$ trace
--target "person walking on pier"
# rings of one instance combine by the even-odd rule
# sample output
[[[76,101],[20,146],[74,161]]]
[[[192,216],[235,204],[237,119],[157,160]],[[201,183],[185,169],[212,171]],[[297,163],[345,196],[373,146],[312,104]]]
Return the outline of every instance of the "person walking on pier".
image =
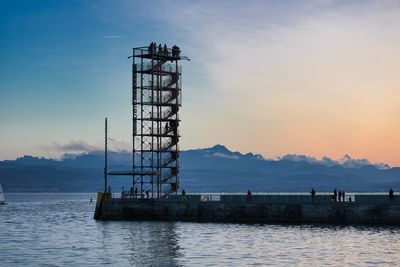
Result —
[[[335,188],[333,192],[333,196],[335,203],[337,200],[337,189]]]
[[[125,198],[124,190],[124,186],[122,186],[121,189],[121,197],[122,199]]]
[[[252,194],[250,190],[248,190],[247,195],[247,201],[251,201],[252,199]]]
[[[345,191],[343,189],[342,193],[342,197],[344,203],[345,201]]]
[[[389,193],[389,197],[390,201],[393,201],[394,199],[394,192],[392,188],[390,188]]]
[[[311,198],[314,203],[314,201],[316,192],[315,192],[314,188],[311,188],[311,193],[310,191],[311,195]]]
[[[186,192],[183,188],[182,193],[182,200],[186,200]]]
[[[343,191],[339,190],[338,195],[338,201],[340,202],[342,198],[342,192]]]

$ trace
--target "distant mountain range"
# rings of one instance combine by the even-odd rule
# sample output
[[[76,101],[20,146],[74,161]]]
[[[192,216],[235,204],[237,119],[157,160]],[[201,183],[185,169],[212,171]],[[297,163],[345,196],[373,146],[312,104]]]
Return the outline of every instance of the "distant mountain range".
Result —
[[[266,159],[258,154],[233,152],[221,144],[214,147],[182,151],[180,158],[181,171],[180,175],[181,187],[188,192],[246,192],[250,190],[254,192],[298,191],[307,192],[312,187],[319,191],[331,191],[335,188],[347,191],[386,191],[391,187],[400,191],[400,168],[392,168],[385,164],[372,164],[367,159],[358,160],[346,155],[340,160],[336,161],[326,157],[320,160],[305,155],[287,155],[277,159]],[[104,151],[93,151],[85,154],[66,154],[59,160],[26,156],[13,160],[0,161],[0,182],[3,186],[5,192],[86,192],[101,191],[103,183]],[[109,152],[109,170],[129,170],[131,163],[131,153],[126,151],[120,152]],[[122,185],[129,186],[130,177],[114,177],[110,178],[111,187],[118,191]]]

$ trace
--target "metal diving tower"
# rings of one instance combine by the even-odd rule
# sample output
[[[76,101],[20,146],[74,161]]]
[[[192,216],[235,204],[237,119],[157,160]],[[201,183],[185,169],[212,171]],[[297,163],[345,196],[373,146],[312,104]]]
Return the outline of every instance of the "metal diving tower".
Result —
[[[161,198],[178,191],[179,185],[179,122],[179,111],[182,101],[182,69],[178,61],[190,59],[181,55],[180,48],[175,45],[171,48],[156,46],[153,42],[150,46],[133,48],[132,61],[132,110],[133,116],[132,120],[133,134],[132,139],[133,143],[132,156],[132,171],[126,172],[109,172],[108,175],[125,175],[132,176],[132,182],[131,193],[132,197],[145,198]]]

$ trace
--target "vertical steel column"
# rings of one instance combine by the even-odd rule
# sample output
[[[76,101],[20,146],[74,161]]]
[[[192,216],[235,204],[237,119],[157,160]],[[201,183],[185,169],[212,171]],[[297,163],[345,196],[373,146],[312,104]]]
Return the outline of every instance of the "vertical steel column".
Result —
[[[158,117],[157,124],[157,148],[156,146],[157,154],[157,172],[161,174],[161,151],[160,153],[162,138],[161,133],[162,135],[161,113],[161,109],[162,95],[163,83],[162,85],[163,80],[162,75],[160,77],[158,90],[157,92],[157,96],[159,103],[157,107],[157,119]],[[160,182],[161,178],[158,174],[157,179],[157,198],[161,197],[160,196]]]
[[[144,125],[143,116],[144,112],[143,97],[144,93],[143,82],[143,66],[144,62],[143,61],[143,57],[141,57],[141,78],[140,97],[141,116],[140,125],[140,132],[141,134],[140,139],[141,145],[140,143],[141,153],[140,157],[141,159],[141,165],[140,163],[141,168],[141,172],[143,172],[144,168],[143,163],[143,131]],[[140,192],[141,198],[143,195],[143,177],[141,174],[140,179]]]
[[[136,105],[137,89],[137,75],[135,57],[135,49],[133,49],[133,54],[132,77],[132,111],[133,115],[132,120],[132,143],[133,141],[132,148],[132,187],[135,188],[135,155],[136,151],[135,146],[135,138],[137,130],[137,109]]]
[[[180,87],[179,83],[181,78],[181,75],[178,63],[178,59],[176,59],[175,64],[175,71],[177,76],[177,80],[175,85],[175,89],[177,92],[177,96],[175,102],[175,103],[179,110],[179,99],[180,93],[179,89]],[[175,162],[175,166],[177,171],[175,178],[176,188],[176,194],[178,193],[179,183],[179,162],[178,158]],[[179,119],[179,115],[178,117],[179,112],[178,111],[175,115],[176,127],[176,132],[172,134],[175,135],[177,139],[179,135],[178,129]],[[179,154],[179,145],[178,147],[179,142],[179,140],[176,144],[175,149],[178,154]]]
[[[104,193],[108,192],[107,191],[108,183],[108,174],[107,176],[108,171],[107,168],[108,170],[107,147],[107,138],[108,140],[107,133],[107,127],[108,129],[107,122],[107,118],[105,118],[105,145],[104,164],[105,162],[104,171]]]
[[[152,59],[152,83],[151,90],[150,95],[151,93],[151,99],[149,104],[151,105],[151,127],[150,131],[151,145],[150,149],[151,151],[151,157],[149,166],[150,166],[151,171],[154,171],[154,107],[155,101],[154,92],[155,88],[154,83],[154,78],[156,78],[156,81],[158,80],[158,76],[154,69],[154,59]],[[154,174],[150,175],[151,195],[153,198],[153,184]],[[157,82],[156,83],[156,87],[157,86]],[[158,65],[157,62],[156,65]]]

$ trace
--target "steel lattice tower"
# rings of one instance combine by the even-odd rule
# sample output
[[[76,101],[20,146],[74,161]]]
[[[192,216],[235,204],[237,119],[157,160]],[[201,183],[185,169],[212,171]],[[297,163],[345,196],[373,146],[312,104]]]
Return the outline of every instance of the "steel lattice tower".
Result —
[[[178,129],[180,120],[178,112],[181,105],[181,83],[182,75],[181,66],[177,63],[181,60],[188,60],[188,58],[181,56],[179,48],[175,46],[171,49],[153,46],[133,48],[132,81],[133,132],[132,171],[132,179],[133,187],[137,189],[140,196],[146,195],[153,198],[159,198],[177,191],[179,187],[179,147],[178,143],[180,137]]]

